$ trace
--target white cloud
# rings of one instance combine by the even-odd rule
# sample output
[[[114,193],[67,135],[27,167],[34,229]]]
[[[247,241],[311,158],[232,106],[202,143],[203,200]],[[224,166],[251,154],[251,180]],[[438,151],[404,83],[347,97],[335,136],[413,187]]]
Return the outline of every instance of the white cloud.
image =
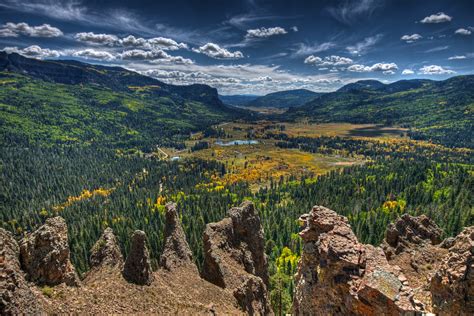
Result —
[[[102,51],[91,49],[86,49],[82,50],[76,51],[72,53],[72,56],[77,57],[81,57],[87,59],[107,60],[108,61],[116,59],[114,55],[106,51]]]
[[[433,14],[424,18],[419,22],[423,23],[439,23],[450,22],[452,19],[452,17],[442,12],[440,12],[436,14]]]
[[[45,48],[41,48],[41,47],[37,45],[33,45],[22,49],[20,49],[17,47],[6,47],[2,50],[8,53],[17,53],[27,57],[31,57],[40,59],[47,58],[55,58],[60,56],[61,54],[60,52],[56,50],[52,50]]]
[[[456,56],[452,56],[447,59],[449,60],[460,60],[468,58],[464,55],[454,55]]]
[[[381,34],[376,34],[378,35],[368,37],[354,45],[347,46],[346,49],[350,54],[357,55],[361,55],[365,53],[378,42],[384,36]]]
[[[406,42],[407,43],[412,43],[422,38],[423,37],[419,34],[415,33],[416,34],[408,35],[403,35],[401,38],[401,40]]]
[[[464,55],[456,55],[448,58],[448,60],[461,60],[474,58],[474,53],[468,53]]]
[[[269,28],[261,27],[262,28],[255,29],[251,29],[247,30],[247,34],[244,36],[247,38],[265,38],[276,35],[287,34],[287,32],[284,28],[280,27],[273,27]]]
[[[395,63],[377,63],[371,66],[366,66],[358,64],[352,65],[346,69],[352,72],[382,72],[385,74],[393,74],[396,69],[397,71],[398,67]]]
[[[325,51],[329,50],[337,46],[336,45],[336,44],[332,42],[324,42],[324,43],[312,45],[304,44],[306,43],[301,43],[297,44],[297,48],[296,49],[292,55],[292,57],[308,56],[308,55]]]
[[[448,74],[452,74],[456,73],[455,71],[443,68],[442,66],[436,65],[426,65],[428,66],[423,66],[423,67],[419,69],[419,74],[430,75],[437,75]]]
[[[183,43],[178,43],[175,41],[169,38],[159,37],[155,37],[157,38],[151,38],[147,40],[148,44],[154,47],[158,47],[162,49],[175,50],[182,49],[186,49],[188,48],[187,44]]]
[[[86,33],[78,33],[74,36],[77,40],[93,44],[97,44],[111,46],[136,47],[140,48],[144,48],[148,49],[157,48],[164,50],[172,50],[185,49],[189,47],[184,43],[179,43],[169,38],[158,37],[147,39],[130,35],[124,38],[120,38],[115,35],[109,34],[97,34],[90,32]]]
[[[0,37],[18,37],[19,35],[23,35],[33,37],[58,37],[63,35],[63,32],[59,29],[48,24],[44,24],[37,26],[31,26],[26,23],[13,23],[9,22],[1,26],[0,33]]]
[[[464,35],[470,35],[472,34],[471,30],[466,29],[462,28],[460,28],[456,30],[455,33],[455,34]]]
[[[413,75],[415,72],[413,70],[409,69],[405,69],[402,71],[402,75]]]
[[[109,34],[98,34],[91,32],[82,32],[76,34],[75,37],[76,40],[93,44],[98,44],[111,46],[114,45],[119,42],[119,38],[117,36]]]
[[[239,51],[231,52],[226,49],[221,47],[218,45],[214,43],[208,43],[198,48],[193,48],[193,51],[198,53],[202,53],[210,57],[218,59],[235,59],[244,58],[243,54]]]
[[[441,46],[435,47],[431,49],[425,51],[426,53],[430,53],[435,52],[446,50],[450,47],[446,45],[447,46]]]
[[[338,21],[347,24],[351,24],[355,21],[364,16],[370,15],[378,8],[382,6],[384,1],[378,0],[361,0],[357,1],[339,1],[337,7],[332,7],[328,8],[329,13]]]
[[[134,49],[125,51],[118,55],[121,59],[126,60],[148,60],[154,63],[161,63],[163,62],[168,63],[187,64],[191,64],[194,62],[181,56],[172,56],[162,50],[147,51],[139,49]]]
[[[305,59],[304,63],[323,67],[326,66],[341,66],[348,65],[353,63],[353,60],[349,58],[333,55],[322,58],[313,55],[310,55]]]
[[[294,32],[298,32],[299,30],[297,26],[292,26],[290,29]]]

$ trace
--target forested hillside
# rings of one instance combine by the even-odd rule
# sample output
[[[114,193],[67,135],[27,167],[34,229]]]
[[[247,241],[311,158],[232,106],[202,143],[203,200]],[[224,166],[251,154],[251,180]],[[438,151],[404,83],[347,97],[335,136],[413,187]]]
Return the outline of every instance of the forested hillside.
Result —
[[[347,85],[335,92],[326,94],[310,102],[299,108],[293,109],[282,115],[282,119],[308,119],[314,122],[334,122],[373,123],[389,125],[397,125],[411,128],[410,136],[415,139],[431,140],[449,146],[467,147],[474,148],[472,137],[466,137],[473,134],[474,130],[473,122],[474,118],[474,75],[454,77],[443,81],[419,80],[410,80],[400,81],[386,85],[376,81],[362,81]]]
[[[226,106],[219,100],[215,89],[204,85],[180,86],[169,85],[148,77],[117,67],[96,66],[72,61],[42,61],[25,58],[16,54],[7,54],[0,51],[0,126],[3,143],[16,143],[51,144],[57,143],[76,144],[88,144],[97,143],[127,148],[148,148],[160,144],[178,144],[191,131],[195,131],[224,120],[240,117],[243,113]]]
[[[283,108],[298,107],[303,105],[317,98],[323,94],[314,92],[309,90],[303,89],[298,89],[294,90],[280,91],[261,96],[245,104],[245,106],[256,107],[279,108]]]

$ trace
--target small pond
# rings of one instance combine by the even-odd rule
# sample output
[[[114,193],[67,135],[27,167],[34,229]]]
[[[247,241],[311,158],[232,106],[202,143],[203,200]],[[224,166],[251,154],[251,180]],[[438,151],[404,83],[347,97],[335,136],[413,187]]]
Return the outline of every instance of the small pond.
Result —
[[[259,142],[255,140],[235,140],[227,142],[224,142],[220,140],[219,140],[214,143],[217,145],[221,146],[225,146],[244,145],[251,145],[258,144]]]

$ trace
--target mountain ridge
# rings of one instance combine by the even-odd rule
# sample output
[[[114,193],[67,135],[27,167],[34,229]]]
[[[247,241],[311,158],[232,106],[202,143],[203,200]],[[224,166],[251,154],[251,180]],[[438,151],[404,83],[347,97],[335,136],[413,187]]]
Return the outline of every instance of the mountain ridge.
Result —
[[[308,119],[313,122],[329,122],[372,123],[386,125],[398,125],[411,128],[410,136],[415,139],[430,140],[451,147],[465,147],[474,148],[473,140],[466,139],[465,135],[472,135],[473,131],[474,111],[474,75],[455,76],[442,81],[419,79],[398,81],[387,85],[377,81],[363,81],[347,85],[334,92],[328,93],[297,108],[291,108],[279,117],[289,120]]]

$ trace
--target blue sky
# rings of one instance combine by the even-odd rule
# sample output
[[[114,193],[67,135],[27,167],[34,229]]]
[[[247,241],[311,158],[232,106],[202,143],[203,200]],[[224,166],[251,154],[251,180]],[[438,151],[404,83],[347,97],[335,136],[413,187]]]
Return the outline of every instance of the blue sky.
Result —
[[[385,82],[417,78],[443,79],[456,75],[474,73],[474,0],[427,1],[366,0],[298,1],[113,1],[54,1],[48,0],[34,1],[0,0],[0,49],[42,59],[74,59],[98,64],[117,65],[143,73],[169,83],[180,84],[205,83],[217,88],[221,94],[260,94],[287,89],[306,88],[315,91],[332,91],[347,83],[362,79],[376,79]]]

